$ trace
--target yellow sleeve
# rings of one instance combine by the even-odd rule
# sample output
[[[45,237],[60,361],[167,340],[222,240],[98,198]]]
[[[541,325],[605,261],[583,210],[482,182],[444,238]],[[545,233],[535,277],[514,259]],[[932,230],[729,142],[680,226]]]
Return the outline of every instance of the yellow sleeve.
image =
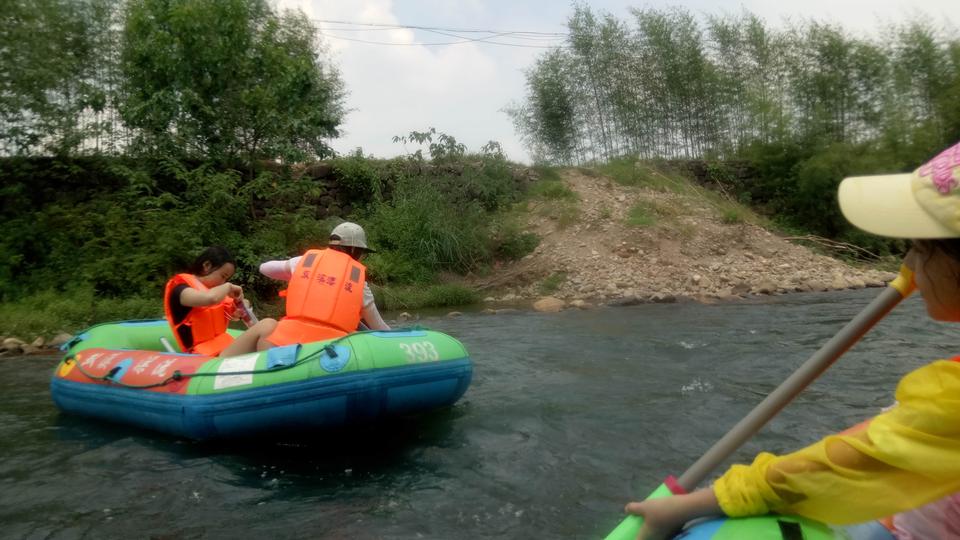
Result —
[[[796,514],[833,524],[859,523],[917,507],[960,490],[960,362],[936,361],[905,376],[898,385],[896,395],[898,405],[878,416],[864,430],[844,435],[832,435],[806,448],[784,456],[761,453],[751,465],[734,465],[713,486],[722,510],[729,516],[757,515],[772,512]]]

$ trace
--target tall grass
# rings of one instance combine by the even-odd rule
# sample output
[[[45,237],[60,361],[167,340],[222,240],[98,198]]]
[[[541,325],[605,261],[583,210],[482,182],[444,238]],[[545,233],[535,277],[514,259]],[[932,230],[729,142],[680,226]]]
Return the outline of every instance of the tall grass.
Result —
[[[72,334],[98,323],[117,320],[129,320],[163,318],[162,299],[159,292],[156,298],[140,296],[121,298],[98,298],[90,288],[75,288],[65,292],[47,291],[36,293],[13,302],[0,304],[0,335],[17,337],[26,340],[31,340],[38,336],[49,338],[61,331]]]

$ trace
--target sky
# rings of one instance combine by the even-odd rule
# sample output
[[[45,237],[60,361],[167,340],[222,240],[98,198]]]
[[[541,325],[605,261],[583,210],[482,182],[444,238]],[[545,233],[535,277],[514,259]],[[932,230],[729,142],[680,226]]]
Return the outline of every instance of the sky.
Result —
[[[414,151],[419,147],[392,142],[394,137],[435,129],[466,145],[468,152],[478,152],[489,140],[499,142],[509,160],[529,163],[530,157],[505,110],[522,103],[526,91],[524,74],[550,46],[561,43],[566,23],[573,10],[571,2],[532,0],[273,0],[277,8],[302,10],[319,29],[327,50],[325,56],[337,67],[346,86],[348,112],[341,127],[342,136],[330,142],[335,151],[342,154],[361,148],[365,154],[385,159]],[[597,0],[584,2],[595,13],[607,13],[628,21],[630,8],[668,9],[676,6],[696,15],[738,14],[745,10],[765,20],[772,27],[782,27],[789,21],[811,19],[833,22],[861,35],[875,36],[885,24],[921,18],[956,33],[960,22],[955,0],[837,0],[771,1],[697,0],[651,1]],[[472,42],[447,45],[425,45],[463,41],[461,37],[423,30],[369,25],[398,25],[446,29],[525,33],[491,39],[513,45]],[[490,36],[486,34],[457,32],[457,36]]]

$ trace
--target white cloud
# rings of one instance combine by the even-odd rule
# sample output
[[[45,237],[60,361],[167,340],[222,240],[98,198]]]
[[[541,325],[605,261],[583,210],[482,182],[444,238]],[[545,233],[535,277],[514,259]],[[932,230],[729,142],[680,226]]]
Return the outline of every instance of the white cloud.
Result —
[[[375,31],[371,28],[361,32],[331,29],[339,25],[321,23],[328,44],[347,86],[347,105],[351,110],[342,126],[343,136],[332,143],[338,152],[348,152],[358,147],[381,158],[404,153],[403,146],[392,142],[392,137],[433,127],[455,137],[474,152],[489,140],[499,140],[508,154],[515,159],[526,159],[526,154],[516,139],[510,119],[500,109],[520,97],[523,83],[522,73],[517,67],[532,61],[534,49],[523,50],[520,59],[511,61],[488,46],[469,44],[439,47],[408,45],[385,46],[338,39],[343,37],[373,41],[400,43],[456,40],[442,35],[418,35],[407,29]],[[300,8],[313,20],[338,20],[382,24],[417,24],[418,21],[398,21],[391,0],[366,0],[347,3],[328,0],[282,0],[276,3],[282,8]],[[462,3],[427,1],[441,11],[455,9],[462,15],[463,11],[481,13],[484,5],[478,0]]]

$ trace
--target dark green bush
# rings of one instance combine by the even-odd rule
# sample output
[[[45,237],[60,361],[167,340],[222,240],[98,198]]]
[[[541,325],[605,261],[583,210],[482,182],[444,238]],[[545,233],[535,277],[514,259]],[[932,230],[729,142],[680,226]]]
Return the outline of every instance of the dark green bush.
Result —
[[[480,204],[468,202],[452,203],[445,194],[422,180],[408,179],[398,184],[392,201],[378,204],[369,218],[369,231],[379,249],[394,252],[422,270],[424,277],[442,269],[463,272],[490,258],[487,246],[489,222]]]
[[[526,232],[517,232],[506,236],[499,239],[495,252],[498,259],[513,260],[519,260],[536,249],[540,242],[539,236],[534,233]]]

